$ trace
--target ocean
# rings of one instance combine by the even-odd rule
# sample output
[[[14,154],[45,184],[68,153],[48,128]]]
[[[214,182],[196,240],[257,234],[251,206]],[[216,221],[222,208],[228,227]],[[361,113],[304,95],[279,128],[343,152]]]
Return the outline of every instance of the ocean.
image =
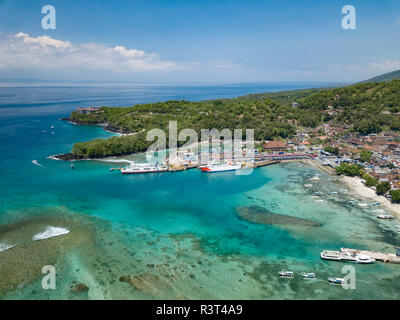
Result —
[[[196,169],[180,172],[125,176],[108,170],[116,164],[94,161],[79,161],[71,171],[70,163],[48,159],[50,155],[68,152],[76,142],[113,136],[97,126],[80,126],[59,120],[78,107],[94,105],[123,106],[174,99],[198,100],[233,97],[252,93],[312,87],[316,84],[259,84],[253,85],[185,86],[102,86],[0,87],[0,172],[0,297],[4,299],[400,299],[400,266],[380,263],[369,265],[353,265],[356,276],[356,290],[346,290],[339,286],[328,285],[327,277],[345,277],[341,270],[346,264],[321,260],[319,254],[324,249],[336,250],[345,247],[393,252],[400,246],[400,236],[397,221],[380,221],[374,211],[382,208],[352,194],[338,179],[300,162],[278,164],[256,169],[250,176],[238,176],[232,173],[205,174]],[[51,264],[56,270],[56,290],[42,289],[42,268]],[[279,270],[316,273],[317,279],[306,281],[297,277],[292,280],[278,278]],[[248,212],[257,216],[272,215],[279,223],[268,224],[248,218]],[[33,240],[53,230],[68,230],[68,233],[42,240]],[[283,215],[299,219],[294,223]],[[357,203],[367,203],[368,207],[359,207]],[[302,224],[303,218],[310,224]]]

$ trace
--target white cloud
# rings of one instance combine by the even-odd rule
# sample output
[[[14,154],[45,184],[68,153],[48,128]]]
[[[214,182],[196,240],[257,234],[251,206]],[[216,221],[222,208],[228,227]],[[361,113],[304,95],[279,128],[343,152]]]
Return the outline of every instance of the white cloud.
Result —
[[[393,71],[398,70],[400,69],[400,61],[394,60],[386,60],[382,62],[372,62],[371,64],[371,68],[380,72],[389,72]]]
[[[53,47],[57,49],[64,50],[67,48],[71,47],[71,43],[67,41],[64,41],[53,39],[47,36],[40,36],[36,38],[31,38],[28,34],[21,32],[17,34],[16,33],[15,38],[20,39],[22,39],[25,44],[38,44],[42,47]]]
[[[63,71],[64,70],[72,71],[97,70],[120,72],[140,72],[166,70],[178,70],[187,69],[187,65],[170,61],[162,61],[157,54],[151,53],[136,49],[128,49],[123,46],[110,47],[106,45],[98,43],[92,43],[74,44],[68,41],[64,41],[45,36],[32,37],[28,34],[21,32],[14,35],[8,35],[0,34],[0,70],[26,69],[49,70]]]

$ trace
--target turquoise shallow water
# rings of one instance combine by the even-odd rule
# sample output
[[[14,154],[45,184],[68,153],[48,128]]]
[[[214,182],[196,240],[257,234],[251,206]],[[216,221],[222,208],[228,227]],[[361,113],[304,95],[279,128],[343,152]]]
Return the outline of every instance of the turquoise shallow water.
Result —
[[[320,261],[319,254],[322,249],[338,249],[342,246],[394,252],[400,245],[400,238],[395,221],[378,221],[373,211],[380,208],[349,193],[345,186],[335,179],[307,165],[299,163],[286,163],[257,169],[249,176],[237,176],[231,172],[216,174],[204,174],[195,169],[183,172],[125,176],[109,171],[113,164],[91,161],[76,162],[74,171],[69,168],[69,163],[47,159],[47,156],[69,150],[75,141],[111,136],[98,127],[78,126],[57,120],[71,105],[60,102],[71,100],[57,91],[54,106],[58,111],[35,114],[30,108],[42,108],[44,102],[32,93],[31,107],[25,100],[21,108],[30,110],[28,115],[23,112],[0,117],[1,150],[0,223],[4,226],[23,217],[40,216],[44,213],[61,215],[59,224],[69,224],[72,217],[86,228],[71,227],[71,237],[82,239],[81,245],[56,244],[67,248],[54,257],[58,273],[57,290],[45,291],[40,288],[40,278],[21,285],[7,295],[9,299],[54,299],[95,298],[118,299],[167,298],[326,299],[357,298],[398,299],[400,295],[400,266],[377,263],[373,265],[356,265],[357,290],[347,290],[331,286],[326,281],[327,276],[341,276],[342,263]],[[321,227],[263,225],[242,220],[236,211],[239,206],[258,206],[276,214],[283,214],[320,223]],[[279,269],[290,269],[296,272],[317,272],[318,280],[305,282],[299,279],[289,281],[276,277]],[[89,291],[81,295],[72,294],[70,288],[76,281],[89,285]],[[352,199],[368,204],[367,209],[348,202]],[[122,275],[130,275],[133,280],[129,283],[118,281]],[[0,242],[9,239],[11,233],[0,233]],[[0,252],[0,261],[15,249]],[[32,160],[37,160],[41,166],[32,165]],[[320,180],[311,180],[317,174]]]

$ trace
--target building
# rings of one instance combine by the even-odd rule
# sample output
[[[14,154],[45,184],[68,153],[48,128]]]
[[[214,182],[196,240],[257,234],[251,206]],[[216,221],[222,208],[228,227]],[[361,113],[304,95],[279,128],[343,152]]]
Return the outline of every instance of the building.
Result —
[[[284,142],[280,141],[268,141],[267,143],[263,145],[266,151],[272,152],[281,151],[287,151],[289,148]]]

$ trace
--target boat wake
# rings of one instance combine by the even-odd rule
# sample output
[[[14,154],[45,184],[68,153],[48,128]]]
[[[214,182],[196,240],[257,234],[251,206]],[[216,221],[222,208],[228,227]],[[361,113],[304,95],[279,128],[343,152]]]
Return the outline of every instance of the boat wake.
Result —
[[[6,243],[0,243],[0,252],[7,250],[13,247],[15,245],[9,245]]]
[[[66,234],[70,232],[69,230],[65,228],[59,227],[48,226],[44,232],[38,233],[33,236],[32,240],[35,241],[45,239],[62,235]]]
[[[32,164],[33,164],[42,168],[44,167],[40,164],[39,164],[37,160],[32,160]]]
[[[111,163],[125,163],[134,164],[134,161],[129,160],[125,159],[94,159],[97,161]]]

